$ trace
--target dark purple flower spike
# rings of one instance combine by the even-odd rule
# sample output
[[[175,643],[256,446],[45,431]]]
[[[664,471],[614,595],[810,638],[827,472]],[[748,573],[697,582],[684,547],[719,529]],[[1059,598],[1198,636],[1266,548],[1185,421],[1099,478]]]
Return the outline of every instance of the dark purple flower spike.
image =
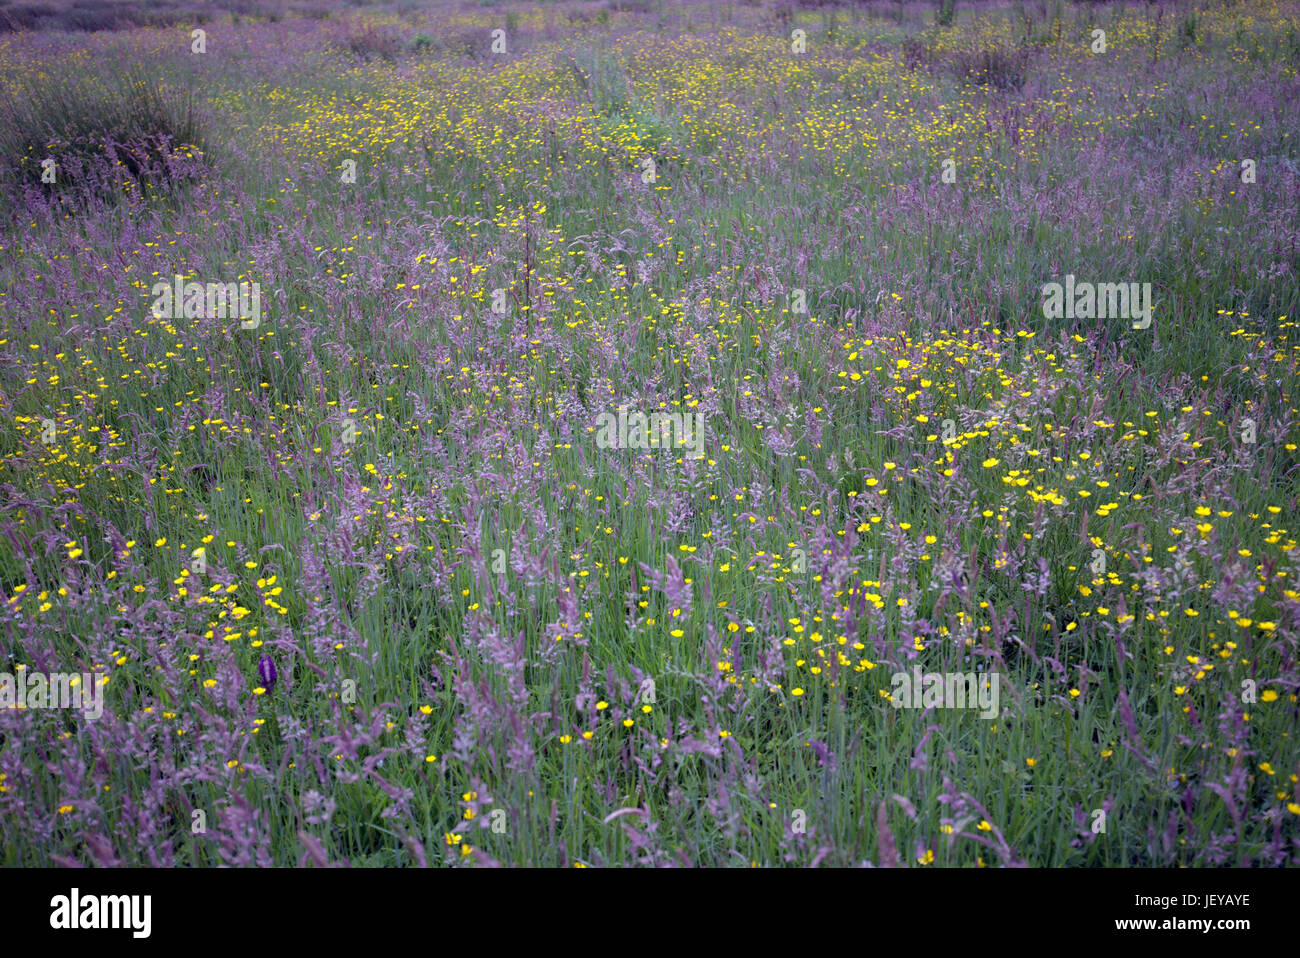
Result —
[[[272,658],[268,656],[263,658],[259,661],[258,668],[258,674],[262,685],[268,692],[272,689],[277,681],[278,675],[276,667]]]

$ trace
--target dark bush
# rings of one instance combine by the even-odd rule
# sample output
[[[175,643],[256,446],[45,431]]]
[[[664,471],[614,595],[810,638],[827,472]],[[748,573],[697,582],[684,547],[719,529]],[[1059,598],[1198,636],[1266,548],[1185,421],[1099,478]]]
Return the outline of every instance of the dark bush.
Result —
[[[36,3],[22,3],[0,10],[0,33],[5,33],[48,28],[57,21],[60,12],[58,8],[52,5]]]
[[[65,67],[49,69],[40,76],[22,76],[0,95],[0,179],[10,192],[30,189],[82,198],[92,194],[101,198],[157,196],[168,192],[201,169],[205,138],[191,92],[166,86],[144,68],[133,66],[113,75],[92,75]],[[54,183],[45,182],[43,161],[54,160]]]
[[[127,3],[120,0],[74,0],[66,5],[29,2],[12,5],[0,4],[0,33],[47,30],[95,32],[128,29],[141,26],[170,26],[178,23],[207,22],[212,12],[199,5],[199,0],[139,0],[135,3]]]
[[[1020,47],[987,47],[982,49],[961,51],[954,55],[950,62],[954,72],[960,79],[977,84],[990,86],[996,89],[1012,91],[1022,89],[1028,77],[1029,56],[1028,51]]]
[[[395,60],[402,49],[402,42],[396,31],[391,29],[381,29],[369,23],[363,25],[350,27],[343,35],[337,45],[365,63],[376,57],[389,61]]]

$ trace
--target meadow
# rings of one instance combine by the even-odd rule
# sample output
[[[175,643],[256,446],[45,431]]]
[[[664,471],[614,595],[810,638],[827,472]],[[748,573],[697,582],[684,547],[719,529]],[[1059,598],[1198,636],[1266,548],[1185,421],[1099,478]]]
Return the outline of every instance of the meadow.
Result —
[[[0,5],[0,669],[17,688],[32,674],[85,673],[103,709],[0,707],[0,865],[711,867],[1285,866],[1300,863],[1299,519],[1300,3],[1269,0],[1160,3],[628,0],[160,4],[157,23],[123,0],[89,1],[85,18]],[[214,308],[207,284],[258,294],[260,312]],[[923,683],[933,674],[973,676],[965,708]]]

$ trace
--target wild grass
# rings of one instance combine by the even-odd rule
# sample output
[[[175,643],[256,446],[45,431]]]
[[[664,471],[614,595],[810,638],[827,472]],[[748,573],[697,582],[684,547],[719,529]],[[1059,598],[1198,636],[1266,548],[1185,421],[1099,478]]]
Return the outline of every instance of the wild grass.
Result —
[[[9,672],[85,668],[105,684],[103,719],[36,709],[0,711],[0,835],[6,864],[700,865],[1189,866],[1293,864],[1300,825],[1297,740],[1297,237],[1300,233],[1294,4],[1206,5],[1186,46],[1167,12],[959,3],[952,27],[934,27],[934,3],[857,9],[611,5],[605,20],[538,3],[237,24],[210,36],[208,60],[146,30],[117,40],[153,52],[159,75],[193,89],[220,157],[172,203],[68,211],[34,188],[0,246],[1,433],[0,644]],[[150,286],[179,272],[194,280],[260,282],[267,317],[257,330],[210,318],[150,315]],[[1047,320],[1041,287],[1070,273],[1082,281],[1151,282],[1155,320]],[[892,707],[893,676],[913,669],[1001,675],[999,715]],[[599,446],[596,419],[619,408],[703,414],[705,455]],[[403,52],[366,59],[335,47],[338,28],[391,29]],[[972,50],[1024,56],[986,80],[948,66]],[[49,66],[35,36],[6,53],[5,77]],[[1105,24],[1112,56],[1090,53],[1092,23]],[[99,58],[121,50],[102,37],[76,41]],[[490,54],[490,30],[507,29],[510,53]],[[808,54],[791,55],[793,28],[808,31]],[[267,656],[280,678],[259,685]]]
[[[0,146],[5,184],[12,198],[26,189],[36,189],[49,196],[97,197],[102,198],[165,194],[194,172],[190,160],[203,155],[207,139],[192,91],[165,83],[138,64],[106,74],[74,65],[53,65],[37,75],[21,75],[5,89],[0,104]]]

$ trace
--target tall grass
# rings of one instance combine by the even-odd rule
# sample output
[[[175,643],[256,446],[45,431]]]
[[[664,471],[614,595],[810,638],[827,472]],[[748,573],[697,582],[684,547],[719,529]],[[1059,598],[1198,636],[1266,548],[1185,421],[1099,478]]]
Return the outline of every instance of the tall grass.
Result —
[[[953,51],[1023,47],[1024,26],[964,3],[954,28],[932,29],[933,3],[836,10],[833,37],[791,4],[785,26],[809,28],[808,55],[794,58],[766,7],[691,5],[694,30],[660,30],[673,5],[575,22],[565,9],[521,4],[509,56],[472,58],[505,12],[469,6],[409,23],[433,41],[397,64],[336,55],[332,24],[240,24],[221,55],[193,62],[202,105],[220,114],[234,160],[195,185],[195,201],[123,215],[55,215],[34,187],[0,248],[4,415],[0,427],[0,649],[11,668],[82,667],[107,681],[101,722],[44,710],[0,711],[0,835],[5,863],[297,864],[746,865],[1283,865],[1297,861],[1298,524],[1299,103],[1284,52],[1298,11],[1261,4],[1198,13],[1198,43],[1152,66],[1151,38],[1174,48],[1176,24],[1131,10],[1106,22],[1115,56],[1087,56],[1088,20],[1065,20],[1034,47],[1021,83],[974,82],[944,65]],[[263,327],[149,314],[149,286],[177,271],[201,280],[262,281]],[[1086,281],[1151,281],[1155,322],[1046,320],[1039,290],[1069,272]],[[913,668],[1003,675],[1001,714],[892,708],[891,674]],[[593,423],[617,407],[703,413],[706,454],[599,447]],[[649,184],[638,163],[656,148],[674,157]],[[261,687],[262,657],[276,661],[276,687]],[[1258,158],[1258,182],[1242,181],[1240,158]]]
[[[193,91],[166,83],[138,63],[110,71],[91,71],[66,65],[53,65],[40,73],[20,75],[0,93],[0,170],[11,197],[27,187],[58,195],[108,197],[162,195],[193,174],[194,158],[204,156],[208,146]]]

